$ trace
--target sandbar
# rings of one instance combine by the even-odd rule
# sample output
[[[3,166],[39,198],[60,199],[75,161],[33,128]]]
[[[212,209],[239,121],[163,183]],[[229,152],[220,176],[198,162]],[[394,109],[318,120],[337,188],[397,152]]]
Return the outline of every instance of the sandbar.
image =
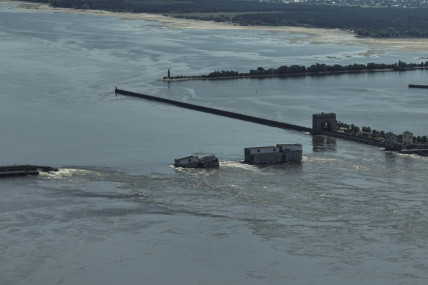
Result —
[[[387,53],[393,51],[428,52],[428,38],[364,38],[358,37],[351,31],[347,31],[339,29],[310,28],[302,27],[280,26],[241,26],[230,23],[197,20],[177,18],[166,16],[160,14],[142,13],[113,12],[100,10],[72,9],[73,8],[56,8],[44,3],[38,3],[18,1],[0,0],[0,2],[16,4],[15,9],[37,10],[73,13],[116,17],[126,19],[139,19],[157,22],[162,24],[169,28],[186,29],[217,30],[257,30],[287,33],[297,36],[289,40],[293,42],[307,42],[313,44],[327,44],[351,46],[360,46],[369,48],[365,55]]]

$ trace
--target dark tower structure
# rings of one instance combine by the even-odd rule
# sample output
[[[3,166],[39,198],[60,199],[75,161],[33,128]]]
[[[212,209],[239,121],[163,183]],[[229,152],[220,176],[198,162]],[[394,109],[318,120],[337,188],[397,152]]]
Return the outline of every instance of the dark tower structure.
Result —
[[[319,114],[313,114],[312,132],[316,134],[317,133],[319,133],[323,131],[336,132],[337,124],[336,118],[336,114],[334,113],[323,113]]]

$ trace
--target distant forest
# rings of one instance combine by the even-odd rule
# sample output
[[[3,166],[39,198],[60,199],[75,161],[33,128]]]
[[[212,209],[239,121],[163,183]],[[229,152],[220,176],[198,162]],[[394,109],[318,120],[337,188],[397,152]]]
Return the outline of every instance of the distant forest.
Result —
[[[259,1],[241,0],[118,0],[29,0],[33,2],[43,2],[55,7],[63,7],[79,9],[96,9],[121,12],[148,13],[158,13],[177,17],[233,23],[238,25],[295,26],[325,28],[337,28],[352,31],[359,36],[381,38],[416,37],[423,37],[428,38],[428,8],[413,9],[409,8],[374,8],[325,5],[311,5],[296,3],[289,4],[279,3],[261,3]]]

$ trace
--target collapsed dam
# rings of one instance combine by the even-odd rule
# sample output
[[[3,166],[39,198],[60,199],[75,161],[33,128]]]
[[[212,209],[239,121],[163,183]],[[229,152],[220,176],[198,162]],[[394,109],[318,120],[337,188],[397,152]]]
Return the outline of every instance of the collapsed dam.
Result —
[[[313,135],[322,135],[369,145],[386,148],[386,149],[396,151],[402,151],[403,145],[398,143],[394,140],[390,141],[382,139],[378,137],[363,136],[337,131],[337,122],[335,113],[330,113],[312,114],[312,128],[283,122],[276,121],[234,112],[187,103],[173,100],[120,89],[116,87],[115,92],[116,96],[118,94],[140,98],[148,100],[160,102],[177,106],[179,107],[222,116],[241,120],[273,127],[309,133]]]

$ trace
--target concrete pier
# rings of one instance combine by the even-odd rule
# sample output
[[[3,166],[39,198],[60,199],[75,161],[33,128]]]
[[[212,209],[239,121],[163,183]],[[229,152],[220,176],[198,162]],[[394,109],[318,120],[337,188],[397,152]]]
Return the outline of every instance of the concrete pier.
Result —
[[[246,121],[278,128],[294,130],[304,132],[310,132],[311,128],[275,121],[247,115],[218,109],[201,106],[163,98],[153,96],[124,90],[116,88],[115,93],[127,96],[131,96],[145,99],[174,105],[180,107],[203,112],[217,115]]]

